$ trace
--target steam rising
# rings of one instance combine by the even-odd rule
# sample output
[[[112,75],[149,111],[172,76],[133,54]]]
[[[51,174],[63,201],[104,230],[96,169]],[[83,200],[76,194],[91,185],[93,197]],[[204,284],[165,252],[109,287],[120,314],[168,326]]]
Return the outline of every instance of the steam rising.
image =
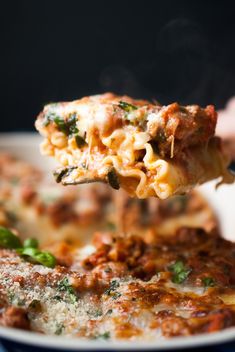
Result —
[[[229,72],[222,70],[219,65],[217,58],[217,49],[208,39],[202,28],[199,24],[188,19],[179,18],[166,23],[156,35],[155,46],[154,48],[145,48],[141,42],[141,50],[151,50],[153,54],[151,58],[134,66],[128,65],[124,66],[118,65],[110,65],[103,70],[100,75],[100,85],[102,91],[113,91],[120,94],[127,94],[139,98],[155,99],[163,103],[168,103],[173,101],[177,101],[183,104],[188,104],[197,103],[205,106],[210,103],[219,102],[219,107],[224,105],[225,101],[230,97],[227,95],[228,87],[232,81]],[[232,96],[235,92],[230,91]]]

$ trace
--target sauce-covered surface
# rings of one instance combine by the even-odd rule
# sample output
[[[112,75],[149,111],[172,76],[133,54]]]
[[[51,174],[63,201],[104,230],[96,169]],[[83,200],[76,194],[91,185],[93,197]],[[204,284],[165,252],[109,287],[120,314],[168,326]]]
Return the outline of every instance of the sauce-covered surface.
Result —
[[[151,340],[168,337],[218,331],[235,324],[235,292],[234,288],[235,276],[235,246],[213,234],[207,234],[202,230],[183,228],[172,238],[159,238],[147,244],[137,236],[123,238],[117,237],[110,233],[97,233],[94,238],[94,252],[70,266],[57,266],[53,268],[47,268],[41,265],[32,264],[19,257],[13,250],[1,250],[0,271],[1,314],[0,325],[36,331],[46,334],[65,335],[90,338],[115,339],[140,339]]]
[[[153,198],[146,200],[131,199],[124,192],[116,193],[107,187],[87,186],[80,191],[48,184],[41,172],[24,162],[5,154],[0,154],[0,325],[48,334],[92,339],[113,340],[126,339],[130,340],[153,341],[172,337],[219,331],[235,325],[235,245],[221,238],[218,229],[218,222],[212,210],[198,192],[163,201]]]

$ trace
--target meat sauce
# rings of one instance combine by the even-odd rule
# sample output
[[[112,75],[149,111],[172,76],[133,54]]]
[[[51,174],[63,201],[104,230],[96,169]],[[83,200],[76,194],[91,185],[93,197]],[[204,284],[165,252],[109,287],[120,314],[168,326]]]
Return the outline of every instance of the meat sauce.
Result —
[[[235,297],[235,245],[221,238],[216,232],[208,233],[201,229],[182,228],[177,231],[176,236],[155,238],[150,244],[138,236],[123,237],[109,233],[96,233],[93,240],[94,252],[76,263],[76,271],[73,266],[56,266],[54,270],[26,262],[13,251],[1,249],[0,272],[1,312],[0,325],[38,331],[42,333],[57,334],[90,338],[137,339],[141,337],[147,340],[157,339],[161,336],[165,337],[184,336],[202,333],[219,331],[235,324],[235,307],[231,302],[227,304],[223,297]]]

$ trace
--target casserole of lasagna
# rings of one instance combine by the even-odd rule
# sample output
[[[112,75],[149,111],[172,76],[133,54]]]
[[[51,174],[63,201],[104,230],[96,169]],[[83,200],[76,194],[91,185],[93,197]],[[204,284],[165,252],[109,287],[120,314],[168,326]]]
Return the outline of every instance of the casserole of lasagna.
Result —
[[[85,185],[78,189],[52,184],[47,180],[42,171],[24,161],[3,152],[0,157],[0,195],[1,199],[0,222],[0,235],[1,251],[0,262],[1,326],[26,330],[48,335],[74,337],[94,341],[159,341],[175,337],[217,332],[235,325],[235,296],[234,285],[235,249],[234,244],[221,238],[218,220],[212,209],[198,192],[193,192],[183,196],[177,196],[163,201],[156,198],[141,200],[130,198],[125,192],[116,192],[106,185]]]

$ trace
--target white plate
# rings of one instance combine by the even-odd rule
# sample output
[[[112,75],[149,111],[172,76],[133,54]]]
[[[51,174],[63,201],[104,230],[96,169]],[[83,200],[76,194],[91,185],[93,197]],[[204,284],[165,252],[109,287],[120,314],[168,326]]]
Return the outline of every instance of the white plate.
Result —
[[[117,342],[95,341],[49,336],[41,335],[34,333],[8,328],[0,327],[0,338],[3,338],[21,344],[46,348],[53,348],[59,351],[94,350],[159,350],[190,348],[194,347],[224,343],[235,339],[235,328],[230,328],[217,333],[196,335],[192,337],[184,337],[172,338],[168,340],[159,340],[155,342],[122,342],[124,341]],[[42,169],[50,173],[50,172],[55,165],[52,160],[41,156],[39,152],[39,144],[41,139],[37,134],[31,133],[2,133],[0,136],[0,151],[7,151],[20,158],[25,160]],[[199,188],[219,216],[221,227],[224,237],[235,241],[235,213],[234,209],[235,191],[235,184],[231,185],[222,185],[216,192],[215,187],[215,182],[209,182]]]

